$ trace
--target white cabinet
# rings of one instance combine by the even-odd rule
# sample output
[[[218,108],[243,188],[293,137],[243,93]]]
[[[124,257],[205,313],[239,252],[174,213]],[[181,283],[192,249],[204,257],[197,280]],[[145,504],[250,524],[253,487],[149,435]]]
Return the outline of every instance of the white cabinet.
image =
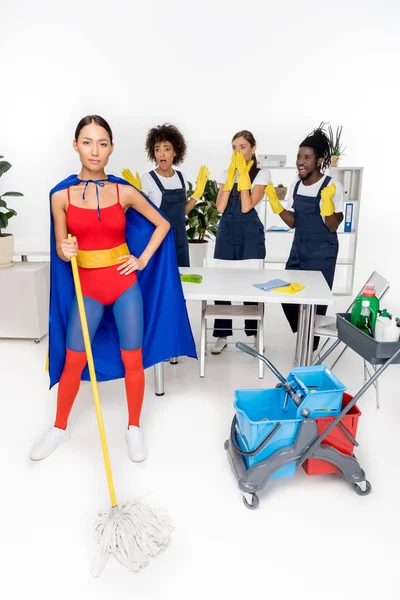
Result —
[[[351,231],[345,231],[345,219],[338,228],[339,250],[333,290],[335,295],[353,296],[354,271],[356,258],[357,240],[361,195],[363,169],[359,167],[335,167],[326,172],[343,184],[345,199],[345,215],[347,205],[352,205],[352,220]],[[279,269],[283,268],[289,255],[294,231],[275,231],[270,228],[288,228],[278,215],[274,215],[268,202],[264,199],[261,206],[259,215],[264,224],[266,232],[266,267]],[[271,172],[272,180],[275,187],[282,183],[286,188],[297,179],[297,167],[268,167]]]
[[[20,262],[9,268],[0,269],[0,338],[25,338],[37,341],[48,333],[49,281],[49,263],[36,263]]]

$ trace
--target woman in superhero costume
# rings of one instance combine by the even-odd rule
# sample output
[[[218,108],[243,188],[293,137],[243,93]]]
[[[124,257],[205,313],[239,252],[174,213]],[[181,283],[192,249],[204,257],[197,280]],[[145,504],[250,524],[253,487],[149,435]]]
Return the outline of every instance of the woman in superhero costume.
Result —
[[[134,461],[143,461],[147,455],[139,423],[145,387],[144,369],[177,354],[197,357],[179,278],[174,245],[169,223],[143,194],[125,181],[105,173],[104,169],[113,150],[113,138],[111,128],[105,120],[96,115],[89,115],[81,120],[76,129],[73,145],[83,165],[79,174],[71,176],[56,186],[50,193],[51,213],[51,280],[49,334],[49,357],[50,387],[59,382],[55,423],[45,433],[31,452],[31,460],[44,459],[71,436],[67,428],[68,419],[82,379],[88,379],[87,362],[78,309],[69,262],[76,255],[97,376],[99,381],[124,377],[128,407],[128,425],[126,436],[129,457]],[[171,321],[170,305],[176,307]]]

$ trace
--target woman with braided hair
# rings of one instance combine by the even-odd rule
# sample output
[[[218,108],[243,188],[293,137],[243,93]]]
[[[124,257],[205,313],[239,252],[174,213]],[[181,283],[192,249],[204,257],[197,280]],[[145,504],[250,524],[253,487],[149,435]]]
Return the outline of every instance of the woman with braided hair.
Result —
[[[341,183],[324,173],[330,167],[331,155],[331,146],[322,124],[304,139],[299,148],[296,162],[299,178],[289,189],[287,197],[287,208],[285,209],[279,201],[271,183],[265,190],[274,213],[279,214],[286,225],[295,230],[293,242],[286,268],[290,270],[310,270],[321,271],[332,290],[338,250],[337,229],[343,219],[344,194]],[[283,309],[293,332],[297,331],[299,306],[284,304]],[[326,315],[327,306],[317,306],[317,314]],[[318,348],[319,338],[314,337],[314,350]]]

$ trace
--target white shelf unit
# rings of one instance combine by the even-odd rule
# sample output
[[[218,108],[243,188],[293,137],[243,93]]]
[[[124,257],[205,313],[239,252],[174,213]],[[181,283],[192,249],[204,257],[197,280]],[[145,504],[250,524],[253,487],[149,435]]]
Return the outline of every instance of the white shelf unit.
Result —
[[[363,167],[333,167],[325,172],[343,184],[345,201],[344,211],[347,203],[353,203],[352,232],[344,232],[344,219],[338,229],[339,251],[333,289],[334,295],[347,296],[353,296],[354,273],[356,257],[358,228],[360,209]],[[273,214],[268,201],[264,199],[261,204],[259,215],[264,225],[266,237],[266,253],[265,264],[268,269],[282,269],[287,261],[292,243],[294,230],[288,231],[267,231],[271,227],[287,227],[279,216]],[[272,181],[275,187],[282,183],[287,188],[297,179],[297,167],[267,167],[271,171]]]
[[[48,333],[48,314],[50,267],[49,263],[41,262],[30,263],[26,262],[16,262],[12,267],[0,269],[0,338],[23,338],[38,341]]]

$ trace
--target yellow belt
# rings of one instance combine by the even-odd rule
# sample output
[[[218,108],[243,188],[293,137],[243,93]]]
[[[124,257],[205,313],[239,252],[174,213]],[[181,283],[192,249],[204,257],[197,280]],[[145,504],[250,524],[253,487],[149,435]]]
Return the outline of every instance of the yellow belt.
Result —
[[[77,260],[78,266],[82,268],[92,269],[112,266],[118,264],[122,264],[124,261],[119,260],[120,256],[129,255],[130,253],[129,249],[126,243],[119,246],[109,249],[88,251],[78,250]]]

